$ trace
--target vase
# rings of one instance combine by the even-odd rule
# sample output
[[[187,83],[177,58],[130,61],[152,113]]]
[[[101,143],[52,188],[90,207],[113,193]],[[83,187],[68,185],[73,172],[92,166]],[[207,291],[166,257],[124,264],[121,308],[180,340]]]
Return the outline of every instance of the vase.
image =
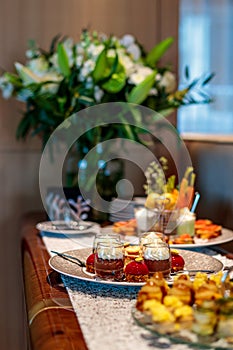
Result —
[[[117,191],[116,186],[119,180],[123,179],[124,175],[124,161],[119,158],[114,158],[106,162],[102,160],[100,148],[97,148],[95,153],[94,151],[89,158],[85,158],[83,153],[78,152],[76,148],[74,148],[68,153],[65,168],[65,183],[67,187],[80,189],[81,193],[84,191],[90,201],[90,205],[92,208],[90,218],[95,221],[100,222],[107,221],[109,217],[108,213],[96,209],[92,207],[92,203],[99,206],[97,202],[97,199],[92,187],[96,185],[97,192],[101,198],[110,203],[113,198],[117,196]],[[88,153],[88,149],[86,149],[86,154]]]

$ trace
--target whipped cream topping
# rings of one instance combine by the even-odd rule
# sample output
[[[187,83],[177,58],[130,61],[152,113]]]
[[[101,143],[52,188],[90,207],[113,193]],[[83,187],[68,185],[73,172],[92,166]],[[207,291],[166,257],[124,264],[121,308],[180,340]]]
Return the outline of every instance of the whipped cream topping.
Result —
[[[98,245],[97,248],[97,254],[99,259],[113,260],[118,259],[123,259],[123,251],[122,246],[117,246],[111,245],[107,246],[103,245]]]
[[[152,246],[148,246],[144,247],[144,258],[147,260],[166,260],[170,258],[170,253],[169,249],[166,245],[162,246],[158,244],[157,246],[156,244]]]
[[[163,242],[163,241],[158,235],[156,232],[148,232],[150,233],[145,233],[141,238],[141,245],[147,244],[150,243],[154,243],[154,244]]]

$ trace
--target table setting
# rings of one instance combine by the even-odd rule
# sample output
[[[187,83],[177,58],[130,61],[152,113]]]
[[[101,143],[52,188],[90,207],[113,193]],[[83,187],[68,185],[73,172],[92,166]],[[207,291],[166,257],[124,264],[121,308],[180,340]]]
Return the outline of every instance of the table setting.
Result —
[[[144,283],[114,282],[115,281],[98,280],[92,275],[84,273],[82,267],[60,257],[57,253],[65,253],[69,254],[73,257],[77,256],[80,261],[85,263],[87,258],[92,252],[93,238],[101,231],[101,227],[95,223],[95,233],[80,234],[77,238],[73,239],[71,234],[51,232],[40,232],[44,243],[51,256],[49,263],[52,268],[61,274],[62,280],[67,291],[73,307],[80,324],[88,349],[96,349],[97,345],[103,349],[120,349],[124,346],[127,349],[132,349],[135,345],[140,349],[148,349],[152,346],[156,349],[164,348],[179,349],[188,349],[192,348],[192,344],[175,343],[166,336],[156,334],[139,325],[135,321],[132,315],[132,311],[135,306],[138,294]],[[232,260],[225,257],[208,247],[203,246],[193,250],[181,249],[179,251],[186,261],[186,268],[206,269],[208,268],[215,272],[223,271],[226,267],[232,266]]]
[[[183,195],[182,202],[178,207],[180,215],[176,216],[177,208],[171,207],[172,193],[178,194],[168,179],[168,182],[173,189],[158,195],[156,192],[147,192],[147,197],[132,200],[126,208],[127,221],[117,221],[102,225],[96,222],[81,220],[73,220],[74,216],[66,217],[62,220],[39,222],[36,227],[50,256],[49,263],[50,268],[60,274],[89,350],[98,348],[105,349],[155,349],[167,348],[173,350],[201,348],[216,349],[233,349],[231,312],[233,296],[232,269],[233,264],[232,255],[221,250],[221,244],[232,241],[233,232],[207,219],[192,218],[200,196],[194,193],[194,182],[193,169],[189,169],[182,179],[185,190],[189,187],[189,197]],[[165,220],[163,214],[170,209],[169,218]],[[158,219],[158,207],[162,218]],[[184,178],[189,185],[184,186]],[[203,284],[206,289],[201,291]],[[181,185],[179,191],[183,191]],[[133,216],[129,216],[130,211]]]

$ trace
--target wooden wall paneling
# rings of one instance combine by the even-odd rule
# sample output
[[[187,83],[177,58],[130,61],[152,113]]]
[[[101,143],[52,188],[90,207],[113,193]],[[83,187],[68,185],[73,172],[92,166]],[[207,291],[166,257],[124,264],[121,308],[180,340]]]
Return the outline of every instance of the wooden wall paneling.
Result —
[[[161,33],[159,16],[162,0],[126,0],[48,0],[8,0],[1,2],[0,21],[0,66],[9,71],[13,71],[15,61],[25,63],[25,54],[28,39],[35,39],[41,47],[48,48],[53,37],[59,33],[70,36],[77,40],[83,28],[89,27],[90,30],[96,30],[119,35],[130,33],[136,36],[148,50],[161,39]],[[22,320],[22,294],[19,271],[20,266],[19,251],[18,220],[22,213],[34,209],[42,208],[38,185],[38,170],[40,158],[41,144],[40,140],[33,138],[24,143],[15,140],[15,131],[21,117],[19,112],[25,105],[13,100],[6,101],[0,98],[0,175],[1,187],[0,192],[1,196],[0,243],[0,264],[2,268],[0,298],[1,302],[0,333],[2,349],[14,350],[26,348]]]

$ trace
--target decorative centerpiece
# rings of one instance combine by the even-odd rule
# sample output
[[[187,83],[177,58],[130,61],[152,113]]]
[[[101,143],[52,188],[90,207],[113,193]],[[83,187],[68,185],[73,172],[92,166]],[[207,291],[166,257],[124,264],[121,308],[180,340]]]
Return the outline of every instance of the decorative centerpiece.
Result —
[[[181,105],[189,105],[195,103],[207,103],[211,101],[210,97],[203,91],[203,86],[207,84],[213,75],[204,76],[189,82],[185,88],[177,91],[177,81],[170,65],[160,65],[159,61],[172,44],[174,40],[170,37],[157,44],[148,54],[141,44],[131,35],[126,35],[120,38],[95,32],[91,33],[84,29],[79,41],[75,42],[72,38],[57,36],[52,40],[49,50],[42,49],[35,41],[29,41],[29,48],[26,52],[27,61],[24,65],[18,62],[15,63],[16,73],[4,72],[0,79],[0,87],[4,98],[14,97],[24,104],[23,116],[17,128],[17,138],[24,139],[30,135],[41,135],[44,145],[53,131],[69,116],[87,107],[102,103],[121,101],[144,105],[166,116]],[[132,126],[126,125],[119,119],[119,124],[110,130],[105,127],[100,127],[83,136],[78,145],[80,152],[85,154],[87,147],[91,147],[104,140],[117,136],[124,137],[139,141],[137,130]]]
[[[163,157],[160,158],[160,163],[152,162],[147,169],[145,175],[148,183],[144,186],[147,196],[145,206],[150,212],[152,216],[151,220],[154,219],[154,223],[153,228],[161,233],[168,235],[180,233],[180,234],[187,233],[194,236],[195,224],[195,216],[190,211],[193,202],[194,194],[194,185],[196,176],[192,167],[188,167],[180,183],[181,184],[176,184],[176,175],[171,175],[167,180],[165,174],[168,168],[167,163],[167,159]],[[151,230],[151,227],[146,228]]]
[[[121,38],[84,30],[78,42],[68,37],[56,36],[52,41],[49,50],[42,48],[34,41],[29,41],[29,48],[26,52],[27,59],[25,64],[15,62],[16,73],[3,71],[0,81],[0,87],[4,98],[14,97],[22,103],[22,117],[18,125],[16,135],[18,139],[25,139],[31,136],[40,136],[43,148],[51,135],[61,123],[72,115],[88,107],[109,102],[127,102],[133,104],[146,106],[166,117],[173,111],[181,106],[199,103],[208,103],[212,100],[204,90],[204,86],[209,82],[213,75],[202,76],[190,82],[188,71],[186,69],[187,86],[181,90],[177,89],[177,82],[172,68],[170,64],[161,65],[160,60],[172,44],[174,40],[170,37],[158,43],[148,53],[143,47],[132,35],[126,35]],[[89,187],[92,180],[85,175],[87,167],[92,165],[82,162],[86,154],[96,146],[97,153],[101,153],[101,142],[115,138],[128,139],[145,144],[137,127],[128,123],[123,116],[119,114],[119,123],[97,126],[81,135],[78,140],[69,151],[67,159],[66,180],[66,186],[77,186],[77,173],[81,172],[82,185]],[[107,162],[101,162],[93,156],[92,166],[99,170],[97,178],[97,187],[101,196],[108,200],[116,195],[115,185],[123,175],[123,163],[120,159]],[[138,113],[132,114],[132,119],[138,122]]]

